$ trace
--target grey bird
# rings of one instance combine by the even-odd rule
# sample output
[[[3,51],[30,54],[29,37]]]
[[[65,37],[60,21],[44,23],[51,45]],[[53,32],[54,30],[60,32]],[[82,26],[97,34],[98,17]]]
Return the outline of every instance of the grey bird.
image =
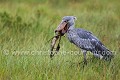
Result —
[[[94,56],[100,59],[109,60],[111,60],[113,58],[113,54],[110,50],[106,48],[102,42],[95,36],[90,32],[84,29],[80,28],[75,28],[75,20],[76,20],[78,19],[74,16],[64,16],[62,19],[61,23],[60,24],[56,30],[54,31],[57,32],[62,31],[60,32],[64,35],[66,32],[67,37],[70,42],[74,44],[79,48],[82,50],[84,58],[84,63],[87,63],[86,56],[87,51],[91,51],[89,52],[93,53]]]

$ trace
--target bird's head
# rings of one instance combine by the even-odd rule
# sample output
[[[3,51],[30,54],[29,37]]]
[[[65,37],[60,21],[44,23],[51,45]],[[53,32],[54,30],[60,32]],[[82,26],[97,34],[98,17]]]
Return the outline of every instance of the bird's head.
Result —
[[[73,28],[75,24],[75,20],[76,20],[78,19],[74,16],[65,16],[63,17],[61,22],[55,31],[55,32],[59,32],[62,36],[63,35],[67,32],[68,29]]]

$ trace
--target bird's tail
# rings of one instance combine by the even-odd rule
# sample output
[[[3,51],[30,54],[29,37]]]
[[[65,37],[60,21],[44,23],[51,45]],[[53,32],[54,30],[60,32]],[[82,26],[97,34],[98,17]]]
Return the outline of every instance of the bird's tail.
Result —
[[[106,60],[110,60],[114,57],[113,53],[108,49],[106,47],[102,52],[101,54],[103,55],[103,59]]]
[[[95,47],[95,52],[92,53],[97,54],[98,54],[102,56],[102,59],[107,60],[107,61],[112,59],[114,56],[112,52],[103,45],[99,45],[101,44],[97,45],[96,49]]]

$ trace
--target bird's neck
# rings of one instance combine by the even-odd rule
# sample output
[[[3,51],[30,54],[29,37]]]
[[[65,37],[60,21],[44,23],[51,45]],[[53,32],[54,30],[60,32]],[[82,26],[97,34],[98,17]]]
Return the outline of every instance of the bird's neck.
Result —
[[[68,30],[73,30],[74,29],[74,25],[70,26]]]

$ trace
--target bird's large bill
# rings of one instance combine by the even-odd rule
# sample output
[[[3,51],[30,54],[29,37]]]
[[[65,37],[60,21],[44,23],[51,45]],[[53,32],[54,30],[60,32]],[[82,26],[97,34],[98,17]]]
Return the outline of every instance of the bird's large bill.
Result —
[[[62,35],[60,36],[62,36],[67,32],[68,26],[67,24],[69,23],[62,21],[59,25],[55,31],[56,32],[60,32],[58,33]]]

